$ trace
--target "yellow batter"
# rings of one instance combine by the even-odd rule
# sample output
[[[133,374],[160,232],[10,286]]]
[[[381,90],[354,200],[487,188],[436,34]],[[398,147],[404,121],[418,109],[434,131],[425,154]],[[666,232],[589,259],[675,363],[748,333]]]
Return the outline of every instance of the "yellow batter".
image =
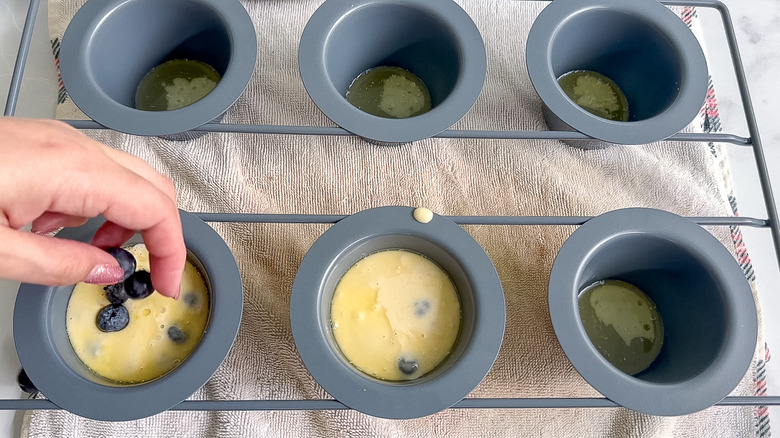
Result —
[[[431,261],[415,253],[401,250],[387,250],[372,254],[358,262],[345,273],[336,288],[331,305],[331,321],[334,337],[342,353],[358,369],[377,378],[394,381],[415,379],[434,369],[451,351],[459,332],[461,315],[460,305],[455,287],[445,272]]]
[[[209,299],[206,285],[198,270],[188,260],[183,274],[180,299],[176,300],[154,293],[143,299],[129,299],[123,304],[129,312],[130,321],[124,329],[116,332],[103,332],[96,326],[96,317],[100,309],[110,304],[102,286],[80,283],[73,290],[66,313],[66,327],[73,349],[84,364],[95,373],[107,379],[121,383],[139,383],[155,379],[169,372],[189,356],[200,340],[207,324],[209,312]],[[138,270],[149,270],[148,252],[143,244],[125,248],[135,256]],[[170,337],[171,332],[178,343]]]

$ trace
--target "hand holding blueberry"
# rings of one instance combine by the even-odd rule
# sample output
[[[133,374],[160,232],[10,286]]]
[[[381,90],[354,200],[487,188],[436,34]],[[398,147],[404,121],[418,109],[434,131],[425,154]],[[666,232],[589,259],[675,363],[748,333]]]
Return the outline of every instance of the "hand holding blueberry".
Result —
[[[107,285],[122,281],[125,271],[109,253],[98,248],[118,247],[139,230],[151,255],[151,278],[160,294],[177,298],[186,257],[186,253],[173,185],[171,181],[138,158],[98,143],[73,128],[57,121],[0,117],[0,242],[0,277],[44,285],[66,285],[83,281]],[[108,221],[95,234],[92,245],[45,236],[61,227],[78,226],[99,215],[103,215]],[[20,229],[32,222],[32,233]]]

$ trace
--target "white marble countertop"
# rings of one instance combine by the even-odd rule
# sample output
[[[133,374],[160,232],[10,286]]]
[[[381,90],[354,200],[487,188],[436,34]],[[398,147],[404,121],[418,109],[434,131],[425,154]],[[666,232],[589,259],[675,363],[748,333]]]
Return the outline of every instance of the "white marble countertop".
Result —
[[[775,198],[780,199],[780,126],[773,112],[780,101],[780,88],[775,75],[780,74],[780,28],[776,25],[780,16],[780,3],[776,0],[723,0],[731,12],[734,25],[770,173],[770,178],[775,184]],[[705,33],[704,43],[709,57],[708,63],[715,85],[724,131],[747,137],[748,131],[719,14],[707,9],[700,9],[699,14]],[[56,102],[57,85],[47,28],[47,6],[43,0],[38,17],[16,114],[29,117],[53,117]],[[745,241],[754,264],[764,315],[764,327],[770,348],[780,344],[780,318],[771,317],[780,313],[780,271],[768,230],[744,228]],[[13,306],[18,283],[0,279],[0,399],[17,398],[21,395],[15,381],[19,365],[13,344],[12,331]],[[0,4],[0,109],[4,106],[29,0],[3,0]],[[730,146],[728,150],[737,192],[740,215],[766,217],[751,148]],[[12,411],[0,411],[0,437],[17,436],[20,416]],[[780,395],[780,359],[769,362],[768,395]],[[773,417],[780,412],[780,408],[772,408]]]

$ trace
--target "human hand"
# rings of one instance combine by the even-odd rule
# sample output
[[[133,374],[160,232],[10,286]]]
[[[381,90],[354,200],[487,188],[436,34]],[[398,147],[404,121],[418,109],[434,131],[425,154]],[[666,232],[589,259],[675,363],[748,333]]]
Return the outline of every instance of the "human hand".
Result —
[[[186,258],[186,253],[174,187],[170,180],[156,171],[141,159],[101,144],[63,123],[55,121],[1,117],[0,122],[0,277],[44,285],[66,285],[83,281],[99,284],[111,284],[120,281],[123,273],[115,259],[101,248],[122,245],[139,229],[150,254],[152,283],[160,294],[178,298],[181,278]],[[102,214],[108,220],[96,233],[90,244],[43,235],[61,228],[83,225],[88,219]],[[20,231],[22,227],[32,221],[32,232]]]

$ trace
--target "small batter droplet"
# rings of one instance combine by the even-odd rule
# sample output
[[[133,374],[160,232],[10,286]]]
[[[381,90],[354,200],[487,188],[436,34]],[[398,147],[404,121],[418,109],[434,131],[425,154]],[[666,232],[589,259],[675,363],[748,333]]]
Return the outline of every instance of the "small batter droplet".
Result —
[[[419,222],[426,224],[430,222],[433,218],[433,211],[423,207],[419,207],[414,210],[413,215],[414,219]]]

